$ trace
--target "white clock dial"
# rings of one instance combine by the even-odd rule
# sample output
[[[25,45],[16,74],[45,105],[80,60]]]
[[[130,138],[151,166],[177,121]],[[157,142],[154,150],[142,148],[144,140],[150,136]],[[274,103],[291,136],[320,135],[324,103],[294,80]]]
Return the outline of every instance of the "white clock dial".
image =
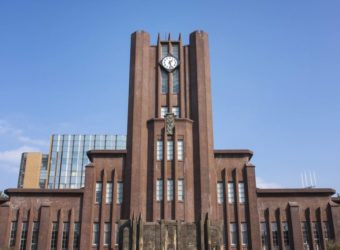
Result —
[[[168,70],[172,70],[176,68],[178,66],[178,62],[176,58],[172,56],[167,56],[162,59],[161,63],[164,68]]]

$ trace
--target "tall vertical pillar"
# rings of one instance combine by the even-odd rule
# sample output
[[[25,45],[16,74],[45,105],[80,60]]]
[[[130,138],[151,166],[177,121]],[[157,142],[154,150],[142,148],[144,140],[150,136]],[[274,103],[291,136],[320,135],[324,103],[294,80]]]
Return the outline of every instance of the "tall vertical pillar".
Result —
[[[42,250],[49,249],[51,245],[51,222],[52,224],[51,217],[51,210],[50,205],[42,205],[42,207],[40,209],[40,216],[39,221],[40,219],[39,229],[41,232],[45,232],[44,234],[40,233],[38,237],[38,250]]]
[[[5,204],[0,207],[0,248],[2,247],[6,247],[8,243],[9,239],[9,234],[11,226],[11,220],[10,222],[11,214],[10,204]]]
[[[333,231],[334,239],[335,243],[340,243],[340,206],[338,205],[331,205],[332,224],[332,225],[334,232]]]
[[[303,249],[302,233],[301,228],[301,223],[300,219],[299,206],[296,202],[289,202],[288,207],[289,205],[289,221],[290,227],[293,243],[293,249],[297,250],[302,249]]]

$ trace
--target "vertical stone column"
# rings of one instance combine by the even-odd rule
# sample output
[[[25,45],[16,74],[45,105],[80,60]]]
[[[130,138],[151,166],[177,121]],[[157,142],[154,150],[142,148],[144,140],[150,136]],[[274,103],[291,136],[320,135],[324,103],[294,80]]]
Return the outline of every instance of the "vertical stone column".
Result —
[[[40,219],[39,217],[40,222],[39,227],[39,231],[44,232],[46,233],[39,233],[38,240],[38,250],[43,250],[50,249],[51,243],[51,232],[52,228],[51,213],[51,209],[49,205],[42,205],[40,209]]]
[[[64,218],[64,213],[63,209],[61,209],[59,210],[58,219],[58,229],[57,246],[57,250],[61,250],[62,248],[62,240],[63,232],[64,222],[63,224]]]
[[[73,249],[74,235],[74,217],[75,217],[74,213],[74,209],[73,208],[70,210],[69,221],[69,234],[68,249]]]
[[[301,223],[300,216],[299,207],[298,203],[294,202],[290,202],[288,203],[289,213],[289,223],[291,232],[290,234],[291,236],[293,249],[296,250],[303,249],[303,242],[302,237],[303,239],[301,228]]]
[[[8,203],[1,206],[0,207],[0,247],[7,247],[8,245],[10,235],[11,225],[11,209],[9,203],[8,201]]]
[[[334,231],[333,233],[334,237],[335,244],[336,243],[340,243],[340,206],[338,205],[330,205],[331,207],[332,223],[332,227]]]
[[[33,208],[31,207],[28,212],[28,228],[26,244],[26,249],[29,250],[31,249],[32,236],[33,232],[32,233],[33,225],[33,221],[34,215]]]

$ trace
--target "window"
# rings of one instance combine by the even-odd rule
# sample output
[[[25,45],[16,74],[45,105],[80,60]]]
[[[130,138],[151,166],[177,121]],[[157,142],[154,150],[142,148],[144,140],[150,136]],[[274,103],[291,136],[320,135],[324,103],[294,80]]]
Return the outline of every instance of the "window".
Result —
[[[20,244],[20,250],[25,250],[26,248],[27,235],[28,229],[28,224],[27,222],[23,222],[22,225],[21,241]]]
[[[330,226],[328,222],[329,221],[325,221],[323,222],[324,234],[324,238],[327,242],[329,240],[330,236]]]
[[[92,244],[94,245],[98,245],[99,241],[99,223],[94,223],[93,226],[93,237],[92,241],[93,240]]]
[[[177,152],[178,150],[177,157],[180,162],[181,161],[184,159],[184,141],[182,140],[178,140],[177,143]]]
[[[74,225],[74,235],[73,246],[73,250],[79,250],[80,244],[80,224],[79,222],[75,222]]]
[[[117,223],[115,223],[115,245],[118,245],[119,243],[119,231],[120,227],[119,229],[119,224]]]
[[[262,250],[267,250],[268,248],[268,240],[267,223],[265,222],[261,222],[260,226],[261,236]]]
[[[230,223],[230,233],[231,245],[233,246],[237,245],[237,232],[236,223]]]
[[[58,222],[53,222],[52,227],[51,245],[51,250],[56,250],[57,246],[58,229]]]
[[[242,241],[242,245],[247,245],[248,243],[248,234],[247,223],[241,223],[241,229]]]
[[[63,232],[62,239],[62,250],[66,250],[68,249],[69,233],[69,224],[68,222],[64,222]]]
[[[279,250],[279,240],[278,227],[276,222],[272,222],[271,225],[272,235],[273,245],[273,249],[275,250]]]
[[[315,249],[317,250],[321,249],[321,232],[320,223],[318,222],[314,222],[312,223],[313,229],[314,242],[316,247]]]
[[[163,181],[160,179],[159,178],[156,182],[156,200],[159,201],[163,200]]]
[[[96,185],[96,203],[101,203],[102,195],[102,182],[97,182]]]
[[[13,221],[11,224],[11,231],[10,236],[9,247],[14,247],[15,245],[16,239],[17,225],[17,221]]]
[[[310,248],[310,244],[309,231],[307,222],[302,222],[301,224],[303,236],[303,240],[304,250],[309,250]]]
[[[39,228],[39,222],[33,222],[32,238],[31,243],[31,250],[37,250],[38,244]]]
[[[111,224],[109,223],[105,223],[104,226],[104,245],[110,245],[111,239]]]
[[[178,106],[174,106],[173,108],[172,106],[172,113],[174,114],[175,118],[179,118],[180,116],[180,110]]]
[[[177,69],[173,71],[173,78],[172,91],[174,94],[178,94],[179,92],[179,70]]]
[[[169,76],[168,72],[167,72],[163,70],[161,72],[162,83],[161,90],[162,94],[167,94],[168,92],[168,88]]]
[[[161,118],[164,118],[165,116],[168,112],[168,107],[161,107]]]
[[[246,199],[245,194],[245,188],[244,183],[240,182],[238,185],[239,191],[239,202],[241,203],[245,203]]]
[[[228,202],[230,203],[234,203],[235,201],[234,188],[234,184],[233,182],[229,182],[228,185]]]
[[[224,200],[224,186],[223,182],[218,182],[217,185],[217,198],[218,204],[223,204]]]
[[[283,233],[284,249],[286,250],[290,250],[290,243],[289,234],[288,223],[286,222],[282,222]]]
[[[118,182],[117,185],[117,204],[121,204],[123,200],[123,182]]]
[[[172,201],[173,199],[173,181],[172,179],[168,179],[167,182],[167,199],[168,201]]]
[[[167,56],[169,52],[168,53],[169,49],[168,51],[168,45],[167,44],[163,44],[161,45],[162,51],[162,57],[163,57]]]
[[[106,185],[106,203],[108,204],[112,203],[112,182],[107,182]]]
[[[178,201],[184,201],[184,180],[182,179],[178,179]]]
[[[156,151],[157,160],[163,160],[163,141],[159,140],[157,142],[157,153]]]
[[[168,140],[167,143],[167,160],[173,160],[173,142],[172,140]]]

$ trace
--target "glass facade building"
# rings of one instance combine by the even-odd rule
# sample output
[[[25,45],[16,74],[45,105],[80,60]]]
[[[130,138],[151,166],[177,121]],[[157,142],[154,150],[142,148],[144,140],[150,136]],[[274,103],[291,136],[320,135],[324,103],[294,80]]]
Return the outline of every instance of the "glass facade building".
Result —
[[[48,180],[48,188],[80,188],[84,186],[85,166],[90,162],[87,156],[87,151],[95,149],[100,150],[126,150],[126,135],[52,135],[50,149],[49,173]]]

